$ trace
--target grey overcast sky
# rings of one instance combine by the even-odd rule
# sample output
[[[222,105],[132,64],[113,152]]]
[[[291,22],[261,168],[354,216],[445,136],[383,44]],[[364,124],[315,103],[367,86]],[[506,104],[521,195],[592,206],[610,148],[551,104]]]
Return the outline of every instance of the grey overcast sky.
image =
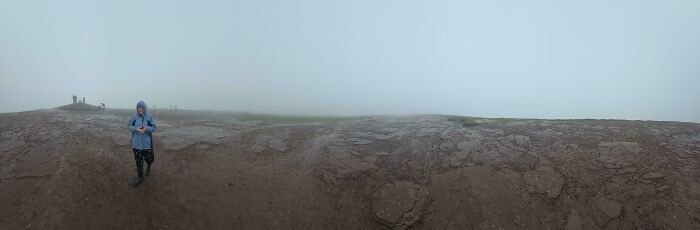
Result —
[[[560,118],[602,118],[687,121],[700,122],[700,0],[598,0],[466,1],[359,0],[337,1],[322,0],[188,1],[161,0],[115,1],[86,0],[82,1],[0,0],[0,112],[12,112],[55,107],[69,103],[74,92],[92,104],[106,103],[108,107],[133,108],[139,99],[161,108],[176,105],[181,108],[244,111],[291,114],[349,115],[437,113],[497,117]]]

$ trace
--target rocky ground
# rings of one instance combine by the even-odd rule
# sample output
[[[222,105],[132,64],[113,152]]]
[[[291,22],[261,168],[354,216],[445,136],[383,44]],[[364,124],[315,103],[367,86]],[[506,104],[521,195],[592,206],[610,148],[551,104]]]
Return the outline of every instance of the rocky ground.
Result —
[[[598,120],[514,120],[505,122],[484,120],[477,126],[465,127],[442,116],[378,117],[327,123],[279,124],[239,120],[235,113],[196,111],[153,110],[158,127],[155,137],[156,158],[152,174],[138,189],[131,186],[135,168],[126,126],[131,110],[108,110],[104,112],[69,112],[57,110],[42,110],[18,113],[0,114],[0,229],[416,229],[700,229],[700,123]]]

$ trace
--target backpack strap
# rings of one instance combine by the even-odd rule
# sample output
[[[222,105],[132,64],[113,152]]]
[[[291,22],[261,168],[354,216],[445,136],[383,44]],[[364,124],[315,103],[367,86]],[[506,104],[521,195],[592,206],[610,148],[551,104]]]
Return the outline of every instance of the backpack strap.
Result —
[[[134,119],[131,124],[132,126],[136,126],[135,125],[136,120]],[[133,132],[132,132],[132,138],[133,140],[133,136],[136,134]],[[133,116],[132,117],[133,119]]]
[[[151,154],[153,153],[154,149],[153,140],[152,133],[148,133],[150,140],[150,148],[151,146],[150,150]],[[147,120],[147,125],[150,126],[152,125],[150,119]]]

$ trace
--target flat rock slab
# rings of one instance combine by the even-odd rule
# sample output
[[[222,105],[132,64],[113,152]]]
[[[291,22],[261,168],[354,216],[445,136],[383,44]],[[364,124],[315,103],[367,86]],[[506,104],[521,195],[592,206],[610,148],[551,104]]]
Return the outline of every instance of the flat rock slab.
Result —
[[[600,227],[604,227],[609,222],[613,219],[618,218],[622,210],[621,204],[615,201],[606,198],[603,197],[592,200],[591,207],[594,212],[594,217],[596,221]]]
[[[365,145],[374,143],[375,142],[370,140],[359,138],[349,138],[348,141],[349,141],[356,145]]]
[[[334,178],[341,179],[349,176],[354,173],[361,172],[372,171],[377,170],[378,167],[374,164],[377,159],[377,156],[367,156],[360,158],[348,152],[334,152],[330,155],[323,161],[322,169],[323,168],[326,175]]]
[[[599,155],[596,160],[603,164],[606,168],[613,169],[619,169],[631,166],[630,161],[635,161],[636,155],[640,153],[641,148],[639,144],[635,142],[600,142],[598,146],[598,153]]]
[[[613,153],[624,154],[639,153],[641,149],[640,145],[638,143],[634,142],[600,142],[598,146],[599,151],[604,152],[610,153],[611,152]]]
[[[385,151],[379,151],[375,153],[372,155],[379,156],[386,156],[390,155],[390,153]]]
[[[519,219],[524,221],[530,213],[523,213],[522,209],[529,204],[537,205],[539,201],[531,202],[523,199],[523,188],[522,174],[508,169],[504,169],[497,171],[492,167],[482,166],[475,166],[456,169],[441,173],[434,173],[431,177],[431,182],[429,186],[431,201],[429,208],[430,217],[422,221],[424,229],[525,229],[513,221]]]
[[[195,146],[197,149],[203,149],[201,150],[207,149],[211,146],[210,145],[202,143],[203,144],[199,144]]]
[[[121,146],[130,145],[131,143],[131,133],[127,130],[119,131],[111,130],[113,131],[108,131],[108,135],[111,139],[114,144]]]
[[[583,228],[583,222],[581,217],[578,213],[574,211],[574,212],[570,214],[567,218],[567,221],[564,229],[567,230],[582,230]]]
[[[385,185],[374,193],[372,197],[372,208],[375,220],[394,229],[404,229],[412,225],[423,215],[429,196],[428,190],[424,187],[409,181],[402,181]]]
[[[178,150],[199,142],[206,142],[212,144],[222,144],[222,139],[231,135],[224,132],[221,129],[203,126],[195,126],[193,127],[174,127],[166,128],[159,132],[154,133],[154,140],[159,141],[164,145],[164,149],[169,150]]]
[[[356,151],[353,146],[357,146],[344,138],[334,135],[321,138],[317,144],[320,148],[311,151],[319,151],[320,158],[318,166],[320,167],[323,179],[334,183],[357,174],[358,173],[371,172],[377,170],[378,166],[374,163],[381,157],[390,155],[390,152],[379,151],[372,153],[361,153]]]
[[[4,141],[0,141],[0,152],[5,152],[13,149],[20,146],[24,145],[25,142],[20,140],[2,140]]]
[[[178,136],[169,136],[167,137],[162,137],[161,136],[160,141],[163,145],[165,150],[179,150],[184,148],[192,144],[197,143],[194,140]]]
[[[465,141],[458,144],[457,143],[457,147],[460,151],[469,152],[480,145],[481,144],[481,140],[479,139],[472,139],[474,140]]]
[[[252,146],[252,150],[255,152],[259,152],[263,151],[266,147],[269,148],[273,149],[279,152],[284,152],[288,150],[288,147],[286,142],[281,138],[275,137],[276,136],[262,135],[264,136],[260,136],[256,137],[254,146]]]
[[[514,135],[511,137],[513,140],[513,141],[516,145],[523,146],[529,145],[530,141],[530,139],[528,136],[520,135]]]
[[[51,153],[37,149],[26,154],[22,156],[22,160],[18,163],[14,169],[15,177],[18,178],[35,177],[39,177],[48,176],[53,174],[57,171],[59,167],[58,163],[54,160],[55,156],[60,155],[60,153]]]
[[[652,173],[648,173],[642,176],[643,179],[657,179],[662,178],[665,176],[661,173],[655,172],[650,172]]]
[[[615,175],[622,175],[636,173],[637,171],[636,169],[630,168],[625,168],[621,169],[617,169],[619,170],[615,171]]]
[[[541,137],[549,138],[559,136],[562,134],[560,132],[554,131],[551,129],[547,129],[545,130],[535,131],[531,132],[534,136]]]
[[[521,152],[525,152],[529,150],[530,146],[530,137],[522,135],[510,135],[505,137],[500,140],[503,145],[507,147]]]
[[[564,181],[560,173],[556,172],[553,168],[547,166],[541,167],[535,170],[527,171],[523,176],[523,180],[527,189],[529,193],[546,193],[549,198],[555,198],[559,196],[561,189],[563,185]]]
[[[462,161],[466,160],[471,152],[481,144],[481,140],[477,138],[470,140],[461,142],[456,145],[458,151],[453,153],[449,154],[449,161],[451,165],[456,166],[461,165]],[[449,142],[444,142],[446,143],[441,144],[440,148],[444,150],[451,149],[454,144]]]

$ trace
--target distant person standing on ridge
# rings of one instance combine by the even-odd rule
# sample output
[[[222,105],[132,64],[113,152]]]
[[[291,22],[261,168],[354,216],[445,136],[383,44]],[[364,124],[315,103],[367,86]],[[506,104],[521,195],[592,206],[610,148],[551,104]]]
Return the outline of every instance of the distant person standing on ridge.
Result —
[[[142,183],[144,179],[143,162],[147,162],[147,168],[145,172],[145,176],[149,176],[152,163],[154,162],[153,144],[152,139],[152,134],[156,129],[156,125],[151,114],[147,112],[147,107],[144,101],[139,101],[136,106],[137,111],[131,115],[128,125],[128,129],[132,132],[132,137],[131,142],[137,168],[137,176],[134,181],[133,186],[136,187]]]

